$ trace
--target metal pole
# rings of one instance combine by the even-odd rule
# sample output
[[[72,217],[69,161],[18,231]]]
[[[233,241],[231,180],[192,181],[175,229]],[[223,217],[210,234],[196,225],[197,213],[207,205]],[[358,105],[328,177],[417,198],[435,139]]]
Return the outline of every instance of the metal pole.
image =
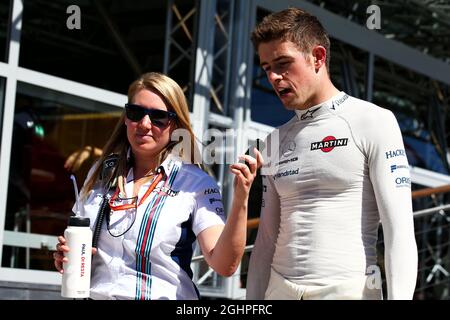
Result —
[[[366,78],[366,100],[370,102],[372,102],[373,96],[373,87],[374,67],[374,54],[371,52],[369,52],[368,55],[367,67]]]

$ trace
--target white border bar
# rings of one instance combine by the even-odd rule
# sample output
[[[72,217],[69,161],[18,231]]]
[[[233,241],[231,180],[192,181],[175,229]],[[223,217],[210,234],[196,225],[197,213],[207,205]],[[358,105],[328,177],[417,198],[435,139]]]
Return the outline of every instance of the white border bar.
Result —
[[[14,231],[4,230],[4,239],[3,245],[18,247],[30,248],[37,249],[46,249],[54,251],[57,243],[58,243],[57,236],[44,235],[40,234],[29,233]]]
[[[0,165],[0,196],[0,257],[2,257],[4,226],[8,188],[11,149],[15,102],[17,80],[16,76],[18,65],[20,49],[20,37],[22,20],[23,8],[22,0],[14,0],[12,3],[13,7],[11,21],[11,37],[9,47],[9,67],[4,68],[6,75],[5,98],[4,102],[3,121],[1,128]],[[4,278],[0,270],[0,279]]]
[[[0,268],[0,273],[1,277],[0,281],[7,281],[25,283],[41,284],[50,285],[61,285],[62,276],[56,271],[40,271],[27,269],[5,268]]]
[[[125,95],[106,90],[69,80],[46,74],[40,72],[18,67],[17,80],[23,82],[45,88],[84,98],[101,102],[115,106],[124,107],[124,105],[127,101],[127,96]]]

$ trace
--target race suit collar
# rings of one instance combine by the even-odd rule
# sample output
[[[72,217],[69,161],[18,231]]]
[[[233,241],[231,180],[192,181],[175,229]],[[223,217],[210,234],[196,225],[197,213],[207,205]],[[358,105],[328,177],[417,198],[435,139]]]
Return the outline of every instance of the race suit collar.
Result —
[[[319,104],[313,106],[305,110],[295,110],[298,120],[303,121],[312,120],[323,114],[329,113],[331,111],[336,111],[336,108],[340,105],[345,101],[346,101],[349,96],[345,92],[341,91],[329,99]]]

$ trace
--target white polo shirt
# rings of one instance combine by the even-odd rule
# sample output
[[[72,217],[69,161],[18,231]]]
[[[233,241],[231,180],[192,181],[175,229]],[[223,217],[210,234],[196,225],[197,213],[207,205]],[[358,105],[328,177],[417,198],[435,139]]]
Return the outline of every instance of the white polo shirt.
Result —
[[[93,258],[91,282],[91,299],[135,299],[139,300],[154,299],[173,299],[183,300],[199,298],[199,292],[192,281],[191,260],[197,235],[207,228],[216,225],[223,225],[225,220],[220,191],[215,181],[197,166],[184,163],[173,155],[169,155],[162,165],[165,175],[144,203],[138,207],[136,215],[122,211],[112,211],[110,218],[110,233],[106,227],[106,218],[103,224],[98,243],[98,252]],[[101,188],[94,188],[82,205],[81,214],[91,219],[91,229],[94,229],[99,207],[102,201],[103,192]],[[133,188],[133,170],[129,169],[125,190],[131,196]],[[150,181],[139,188],[138,201],[142,198],[152,181]],[[134,222],[128,232],[116,238],[110,234],[119,235],[129,227],[134,218]]]

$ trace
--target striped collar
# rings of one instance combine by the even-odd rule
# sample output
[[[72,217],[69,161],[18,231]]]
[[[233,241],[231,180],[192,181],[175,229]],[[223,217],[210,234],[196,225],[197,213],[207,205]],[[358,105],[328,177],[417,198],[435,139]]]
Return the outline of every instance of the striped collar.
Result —
[[[168,155],[158,168],[158,169],[162,169],[165,174],[165,175],[169,175],[173,168],[176,166],[180,167],[181,166],[183,162],[180,158],[173,154],[168,154]],[[128,170],[126,181],[129,182],[133,180],[134,178],[133,167]]]

